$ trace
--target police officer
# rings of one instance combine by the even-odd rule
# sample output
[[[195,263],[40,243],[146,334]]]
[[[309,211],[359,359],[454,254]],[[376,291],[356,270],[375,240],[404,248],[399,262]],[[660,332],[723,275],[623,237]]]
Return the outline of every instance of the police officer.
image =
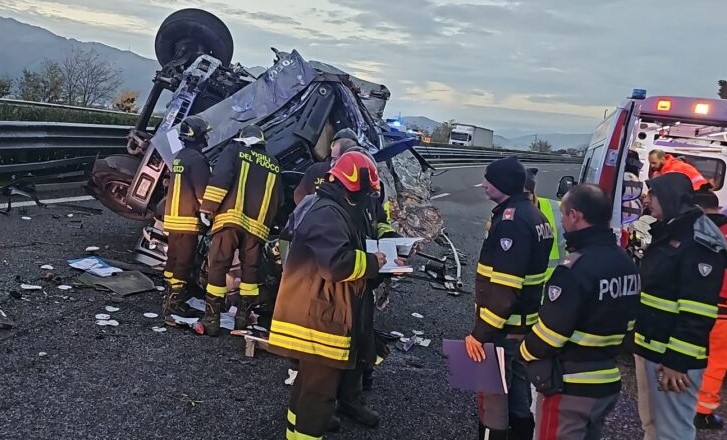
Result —
[[[164,276],[167,283],[162,315],[165,324],[172,326],[177,325],[171,315],[175,314],[184,317],[191,317],[197,314],[185,303],[189,299],[188,284],[202,226],[199,216],[200,203],[210,175],[209,163],[202,150],[207,144],[207,140],[211,127],[202,117],[194,115],[184,119],[179,128],[179,137],[184,147],[175,157],[171,169],[171,175],[164,213],[164,228],[168,235],[168,248]]]
[[[320,439],[329,425],[334,409],[338,387],[344,372],[353,369],[370,354],[367,348],[371,343],[367,331],[361,327],[363,321],[362,312],[367,280],[379,277],[378,270],[386,262],[384,254],[366,252],[366,235],[356,218],[360,216],[363,205],[380,186],[376,165],[360,152],[349,152],[344,154],[330,171],[331,180],[324,182],[317,191],[318,199],[302,217],[296,220],[289,254],[286,260],[271,325],[269,341],[271,352],[299,360],[299,370],[292,389],[288,414],[287,439]]]
[[[563,227],[561,222],[560,205],[559,201],[536,196],[536,176],[538,172],[538,168],[526,168],[527,174],[525,188],[525,192],[529,194],[533,202],[543,214],[546,218],[551,226],[554,236],[554,241],[550,252],[546,280],[549,279],[556,267],[566,257],[565,243]]]
[[[492,213],[490,230],[483,244],[478,264],[475,284],[476,298],[476,322],[473,332],[465,338],[465,345],[469,356],[477,362],[484,358],[483,342],[491,342],[504,347],[506,358],[506,377],[509,388],[509,395],[478,395],[480,437],[495,440],[508,438],[508,426],[512,427],[509,439],[528,439],[532,437],[534,422],[530,408],[532,398],[530,388],[523,365],[517,358],[517,346],[524,335],[536,321],[551,247],[553,242],[553,231],[547,220],[533,204],[524,190],[526,175],[524,167],[514,156],[492,162],[486,169],[483,185],[487,197],[497,204]]]
[[[268,238],[270,229],[282,201],[281,194],[280,167],[276,159],[266,153],[264,133],[257,125],[248,125],[240,131],[239,135],[220,155],[204,194],[201,210],[203,221],[209,222],[209,216],[214,216],[212,227],[212,240],[209,252],[209,267],[205,315],[195,327],[197,334],[219,335],[221,306],[227,293],[226,276],[234,260],[235,251],[239,251],[242,274],[239,290],[240,298],[235,319],[235,330],[247,327],[248,308],[259,294],[258,273],[262,244]]]
[[[345,128],[335,133],[331,145],[331,150],[329,160],[315,163],[307,169],[299,184],[294,191],[294,201],[296,205],[307,195],[314,194],[317,189],[325,180],[325,176],[341,155],[347,150],[358,145],[358,140],[355,132],[349,128]]]
[[[555,270],[544,288],[544,303],[539,311],[538,322],[520,345],[519,353],[538,392],[535,438],[539,440],[579,440],[600,438],[605,417],[615,406],[621,387],[620,375],[615,359],[626,335],[633,327],[640,290],[640,279],[637,268],[625,252],[618,246],[616,237],[609,226],[612,211],[610,198],[599,186],[588,184],[573,187],[563,198],[560,208],[569,255]]]
[[[721,231],[695,206],[692,181],[684,173],[667,173],[645,182],[649,189],[648,204],[652,215],[657,221],[651,225],[652,240],[641,261],[642,291],[638,308],[634,338],[639,412],[646,439],[695,439],[696,431],[693,421],[696,414],[697,394],[707,362],[709,334],[714,324],[718,310],[717,305],[725,268],[725,239]]]

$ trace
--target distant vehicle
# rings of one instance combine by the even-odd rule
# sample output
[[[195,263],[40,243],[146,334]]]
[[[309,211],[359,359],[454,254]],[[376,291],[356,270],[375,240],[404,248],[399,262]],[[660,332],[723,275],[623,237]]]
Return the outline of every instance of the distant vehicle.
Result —
[[[455,124],[451,132],[448,144],[462,146],[473,146],[491,148],[493,147],[493,138],[494,134],[492,130],[468,124]]]
[[[623,203],[614,203],[611,227],[618,228],[635,220],[640,206],[639,202],[629,191],[625,196],[624,183],[627,156],[630,150],[636,152],[642,164],[637,180],[643,182],[649,178],[648,153],[654,149],[660,149],[695,166],[711,184],[720,201],[721,206],[727,205],[727,187],[725,181],[727,166],[727,100],[692,97],[664,96],[646,97],[646,90],[635,89],[631,97],[622,102],[597,128],[585,153],[579,177],[566,176],[561,179],[557,193],[560,198],[576,183],[596,183],[608,192],[614,200],[619,200]]]

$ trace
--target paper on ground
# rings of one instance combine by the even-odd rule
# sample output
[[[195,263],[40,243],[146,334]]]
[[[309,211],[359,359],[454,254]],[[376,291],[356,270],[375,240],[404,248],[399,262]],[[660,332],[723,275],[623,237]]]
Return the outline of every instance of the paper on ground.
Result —
[[[236,307],[231,307],[229,311],[225,313],[221,313],[220,324],[221,327],[229,330],[234,330],[234,318],[236,311]],[[205,304],[203,300],[196,298],[190,298],[187,302],[188,305],[196,310],[205,311]],[[200,320],[197,318],[186,318],[175,315],[171,315],[176,322],[186,324],[190,326]]]
[[[68,260],[69,265],[74,268],[85,271],[93,275],[101,277],[107,277],[117,272],[122,272],[122,269],[111,266],[101,259],[97,257],[88,257],[84,258]]]

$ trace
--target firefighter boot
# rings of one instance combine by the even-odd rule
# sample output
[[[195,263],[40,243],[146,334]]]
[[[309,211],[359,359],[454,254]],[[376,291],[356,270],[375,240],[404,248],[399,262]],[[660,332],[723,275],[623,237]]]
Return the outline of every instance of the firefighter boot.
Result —
[[[249,311],[252,302],[244,296],[240,296],[235,316],[234,325],[234,330],[245,330],[249,323],[248,321],[250,312]]]
[[[345,402],[339,401],[337,409],[338,414],[346,416],[361,424],[372,428],[378,426],[380,417],[378,413],[366,406],[362,399],[359,399],[353,402]]]
[[[218,336],[220,332],[220,320],[221,306],[225,299],[224,296],[216,296],[207,294],[206,297],[205,313],[202,319],[194,325],[194,330],[196,333],[201,335]]]
[[[185,284],[177,285],[173,286],[168,283],[163,305],[162,314],[165,325],[170,326],[177,326],[177,325],[172,315],[176,315],[181,317],[188,318],[200,317],[202,315],[196,310],[191,308],[186,302],[189,298],[189,293]]]

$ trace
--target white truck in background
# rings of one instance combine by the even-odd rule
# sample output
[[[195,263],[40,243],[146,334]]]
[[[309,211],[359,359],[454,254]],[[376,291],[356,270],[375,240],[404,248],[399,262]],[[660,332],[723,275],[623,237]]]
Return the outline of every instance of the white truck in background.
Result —
[[[454,124],[449,140],[449,144],[460,146],[471,146],[491,148],[493,147],[493,138],[494,134],[492,130],[468,124]]]

